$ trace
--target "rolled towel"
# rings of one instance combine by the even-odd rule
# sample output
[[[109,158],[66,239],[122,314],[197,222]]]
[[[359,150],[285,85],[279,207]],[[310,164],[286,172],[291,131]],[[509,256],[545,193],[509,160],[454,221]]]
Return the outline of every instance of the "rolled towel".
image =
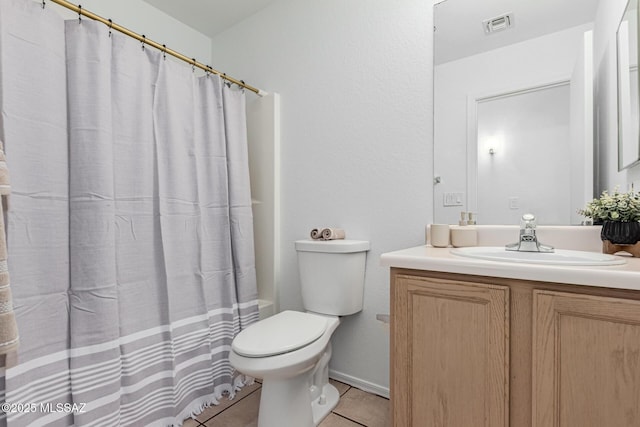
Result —
[[[324,228],[322,231],[322,239],[324,240],[328,240],[345,239],[345,235],[346,235],[344,230],[339,228]]]
[[[321,228],[315,228],[311,230],[310,235],[310,236],[313,240],[317,240],[322,239],[322,233],[323,229]]]

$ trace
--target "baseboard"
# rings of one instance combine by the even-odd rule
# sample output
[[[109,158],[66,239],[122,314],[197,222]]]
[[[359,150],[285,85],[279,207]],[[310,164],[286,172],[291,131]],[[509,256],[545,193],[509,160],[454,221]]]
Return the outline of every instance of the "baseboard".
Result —
[[[387,398],[391,397],[390,396],[390,391],[388,387],[384,387],[374,383],[367,381],[330,369],[329,372],[329,377],[337,381],[345,383],[362,390],[368,392]]]

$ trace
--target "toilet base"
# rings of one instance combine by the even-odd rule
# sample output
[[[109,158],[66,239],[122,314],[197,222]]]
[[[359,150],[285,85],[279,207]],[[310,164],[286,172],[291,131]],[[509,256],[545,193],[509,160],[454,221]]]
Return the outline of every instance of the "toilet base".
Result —
[[[258,423],[258,427],[316,427],[337,405],[340,397],[337,389],[332,384],[325,384],[319,397],[309,404],[309,388],[308,375],[303,374],[295,378],[290,378],[286,380],[264,380],[262,386]]]
[[[308,399],[309,393],[307,375],[302,374],[295,377],[284,380],[272,379],[263,379],[259,411],[258,423],[258,427],[314,427]],[[286,407],[286,411],[282,410]]]
[[[314,426],[317,426],[337,405],[340,398],[338,390],[332,384],[325,384],[323,387],[323,394],[312,402],[312,411]]]

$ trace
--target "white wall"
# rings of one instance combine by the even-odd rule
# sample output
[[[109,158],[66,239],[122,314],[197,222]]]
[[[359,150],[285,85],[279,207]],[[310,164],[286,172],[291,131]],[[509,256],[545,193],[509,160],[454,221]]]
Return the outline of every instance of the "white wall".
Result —
[[[162,44],[189,57],[195,57],[199,62],[210,65],[215,68],[214,64],[211,64],[211,42],[210,38],[141,0],[83,0],[74,2],[74,4],[81,4],[83,8],[99,15],[127,28],[152,40]],[[46,1],[46,7],[58,11],[64,16],[70,19],[78,15],[56,4]],[[104,31],[108,31],[106,25]]]
[[[467,96],[472,95],[488,95],[563,79],[569,79],[581,47],[585,31],[590,29],[591,25],[587,24],[480,54],[436,66],[434,74],[435,98],[434,174],[442,177],[442,182],[434,187],[435,220],[439,222],[454,224],[458,222],[460,211],[466,211],[468,206],[443,207],[443,192],[467,192]],[[486,223],[480,212],[477,220],[479,224]],[[546,191],[545,189],[533,188],[530,191]]]
[[[624,12],[628,0],[600,0],[594,25],[594,61],[595,99],[596,141],[598,160],[596,172],[597,193],[606,190],[612,191],[617,185],[621,191],[626,191],[633,182],[636,191],[640,189],[640,165],[618,172],[618,153],[617,149],[618,141],[617,110],[617,81],[616,32]]]
[[[213,39],[213,60],[215,65],[255,86],[281,94],[281,213],[282,235],[280,309],[302,309],[294,240],[307,238],[311,227],[328,225],[346,228],[347,238],[371,240],[367,261],[364,309],[361,313],[344,318],[333,339],[334,351],[331,368],[336,375],[383,394],[389,383],[389,351],[388,328],[376,320],[376,313],[389,313],[389,271],[379,266],[379,256],[382,252],[423,244],[425,224],[431,221],[432,181],[432,3],[424,0],[393,2],[386,0],[324,0],[281,0]]]

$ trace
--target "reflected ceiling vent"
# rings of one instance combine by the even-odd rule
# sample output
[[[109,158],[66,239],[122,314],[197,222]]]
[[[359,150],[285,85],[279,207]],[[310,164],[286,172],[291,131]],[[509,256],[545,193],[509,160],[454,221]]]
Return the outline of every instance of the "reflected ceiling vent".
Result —
[[[489,35],[500,31],[506,30],[510,28],[514,25],[514,20],[513,13],[507,13],[484,21],[483,22],[483,26],[485,34]]]

